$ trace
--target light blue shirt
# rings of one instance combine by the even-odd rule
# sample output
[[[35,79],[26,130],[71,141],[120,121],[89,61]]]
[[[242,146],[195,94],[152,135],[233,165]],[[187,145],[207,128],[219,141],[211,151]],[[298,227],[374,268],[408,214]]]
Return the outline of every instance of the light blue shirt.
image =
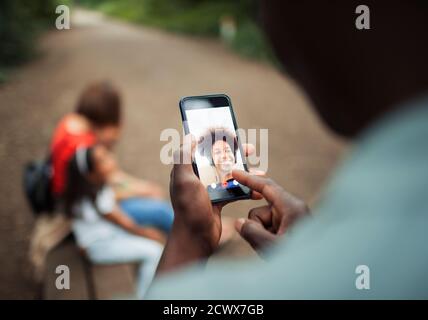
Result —
[[[182,271],[159,278],[152,287],[149,297],[155,299],[363,299],[383,298],[387,299],[428,298],[428,99],[422,99],[408,104],[379,122],[362,136],[355,145],[352,152],[336,173],[317,208],[313,210],[313,215],[297,224],[273,249],[265,262],[251,259],[218,263],[208,271],[199,266],[190,267]],[[368,266],[369,273],[364,274],[370,289],[357,289],[356,283],[362,283],[355,269],[360,265]]]

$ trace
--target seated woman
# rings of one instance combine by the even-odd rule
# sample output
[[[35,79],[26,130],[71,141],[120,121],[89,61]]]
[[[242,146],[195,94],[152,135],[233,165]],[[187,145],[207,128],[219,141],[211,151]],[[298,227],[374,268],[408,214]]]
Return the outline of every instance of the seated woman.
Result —
[[[138,298],[143,297],[152,280],[162,253],[165,235],[156,229],[149,227],[143,227],[137,224],[122,211],[116,201],[112,188],[107,184],[108,178],[117,168],[114,159],[104,146],[96,145],[88,148],[84,147],[78,149],[70,161],[67,178],[68,182],[63,197],[67,214],[73,218],[72,229],[78,246],[82,248],[91,262],[97,264],[106,264],[139,262],[137,293]]]
[[[52,187],[55,198],[61,202],[67,181],[67,167],[70,160],[75,153],[78,147],[87,147],[97,143],[102,145],[107,149],[111,150],[117,142],[120,134],[122,123],[120,94],[112,85],[106,82],[98,82],[88,86],[81,95],[74,112],[66,115],[61,119],[53,135],[51,146],[51,155],[53,166]],[[173,211],[169,204],[162,200],[163,194],[161,188],[155,183],[132,177],[117,166],[107,178],[107,182],[113,189],[115,196],[125,213],[141,225],[152,225],[166,232],[170,230],[173,220]]]
[[[220,127],[218,128],[210,128],[199,138],[198,146],[200,154],[207,158],[212,166],[215,168],[216,176],[216,181],[206,187],[209,191],[220,188],[233,188],[238,186],[238,183],[232,178],[232,171],[236,166],[236,162],[238,146],[236,135],[227,128]]]

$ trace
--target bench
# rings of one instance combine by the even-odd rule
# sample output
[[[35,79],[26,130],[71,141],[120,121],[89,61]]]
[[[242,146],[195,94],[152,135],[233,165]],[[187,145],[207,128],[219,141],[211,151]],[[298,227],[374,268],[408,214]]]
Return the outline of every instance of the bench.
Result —
[[[45,266],[42,279],[42,286],[38,296],[43,299],[54,300],[62,300],[79,299],[83,300],[94,299],[102,300],[115,299],[131,299],[135,298],[135,289],[137,270],[137,264],[95,265],[88,261],[82,251],[78,248],[70,231],[69,227],[65,226],[56,236],[53,232],[59,230],[64,223],[59,214],[51,218],[46,216],[48,227],[42,228],[35,228],[40,237],[33,237],[45,240],[40,243],[45,243],[45,246],[41,245],[42,251],[48,251],[45,261]],[[243,241],[235,234],[235,241],[222,245],[216,254],[217,258],[247,256],[254,253],[250,246]],[[55,272],[58,265],[65,265],[69,267],[70,273],[70,290],[56,288],[56,280],[60,275]],[[52,219],[57,219],[57,223],[52,223]],[[36,243],[40,242],[32,240]]]
[[[136,268],[135,264],[95,265],[91,264],[85,257],[76,245],[72,236],[69,236],[51,251],[49,253],[46,259],[46,267],[42,287],[42,298],[49,300],[68,300],[77,299],[82,300],[95,299],[99,300],[118,299],[126,299],[135,298]],[[57,289],[55,284],[58,276],[55,272],[58,265],[65,265],[69,267],[70,273],[70,289]]]

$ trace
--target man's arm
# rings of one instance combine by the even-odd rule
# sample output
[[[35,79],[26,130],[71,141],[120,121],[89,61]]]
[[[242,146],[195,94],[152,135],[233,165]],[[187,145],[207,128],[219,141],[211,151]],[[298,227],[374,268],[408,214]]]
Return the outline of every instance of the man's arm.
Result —
[[[193,171],[191,163],[180,164],[180,159],[190,159],[196,145],[194,138],[190,135],[185,137],[184,144],[178,152],[174,153],[175,164],[171,174],[170,191],[172,204],[175,214],[173,226],[158,267],[158,274],[170,271],[189,263],[208,258],[217,247],[221,234],[221,220],[220,215],[221,207],[217,206],[212,206],[207,191]]]

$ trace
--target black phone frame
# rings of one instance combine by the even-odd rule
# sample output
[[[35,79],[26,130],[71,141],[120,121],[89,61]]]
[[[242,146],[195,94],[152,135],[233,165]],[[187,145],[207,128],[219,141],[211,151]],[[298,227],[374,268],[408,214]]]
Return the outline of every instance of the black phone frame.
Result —
[[[238,147],[240,151],[242,163],[244,167],[245,171],[249,172],[247,165],[246,160],[244,156],[242,145],[239,135],[238,128],[230,97],[225,94],[208,94],[210,95],[188,96],[184,97],[180,99],[179,104],[180,112],[185,134],[189,134],[190,132],[188,125],[188,122],[185,110],[203,109],[207,108],[228,107],[231,114],[235,132],[237,139],[238,143]],[[251,188],[249,192],[242,195],[237,196],[225,197],[218,199],[212,199],[210,194],[212,204],[228,202],[236,200],[249,199],[251,196]],[[186,106],[186,101],[191,100],[209,100],[209,106],[195,107],[190,107]],[[192,166],[195,173],[199,178],[199,174],[196,162],[192,162]]]

